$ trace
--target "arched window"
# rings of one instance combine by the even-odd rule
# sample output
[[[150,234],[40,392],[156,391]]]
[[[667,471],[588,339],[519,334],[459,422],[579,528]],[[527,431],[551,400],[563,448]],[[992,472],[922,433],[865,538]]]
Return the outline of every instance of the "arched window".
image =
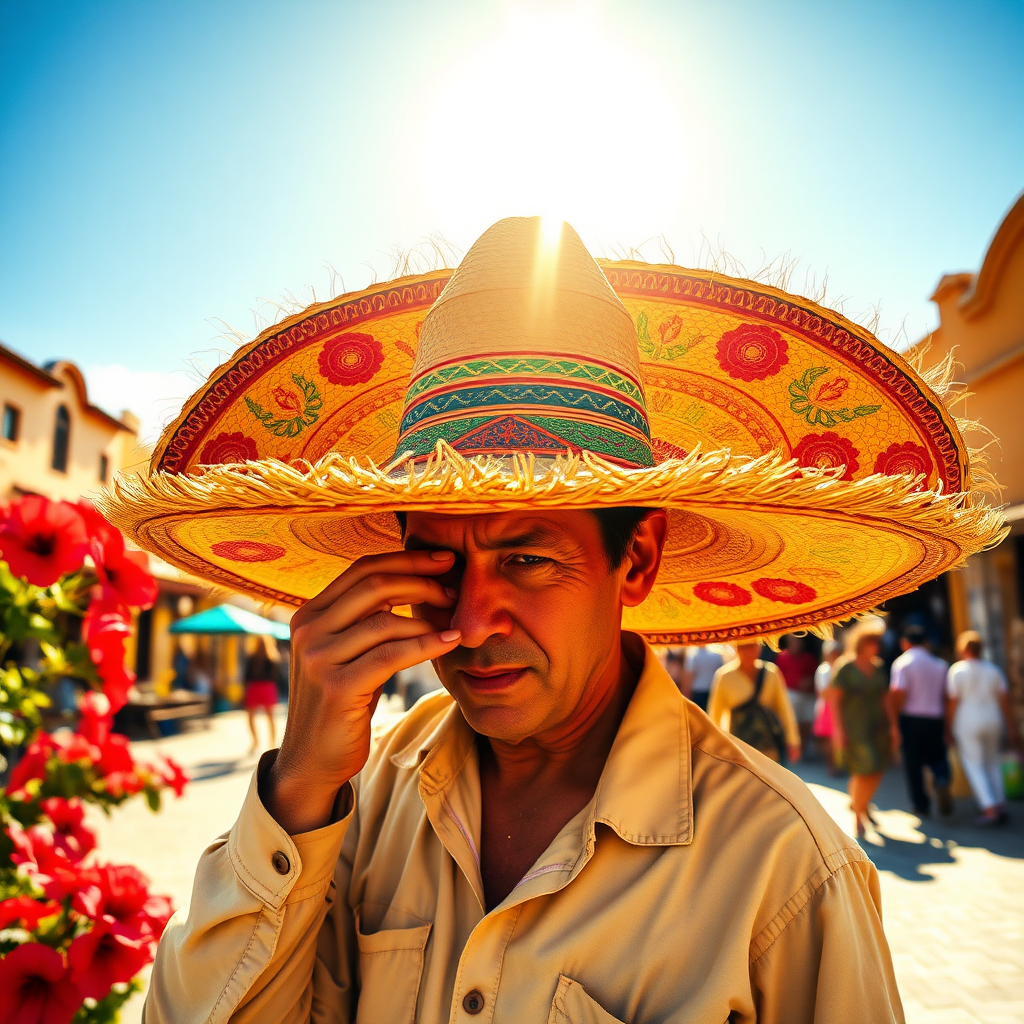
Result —
[[[70,432],[70,417],[67,407],[62,404],[57,409],[55,421],[52,466],[54,470],[61,472],[67,472]]]

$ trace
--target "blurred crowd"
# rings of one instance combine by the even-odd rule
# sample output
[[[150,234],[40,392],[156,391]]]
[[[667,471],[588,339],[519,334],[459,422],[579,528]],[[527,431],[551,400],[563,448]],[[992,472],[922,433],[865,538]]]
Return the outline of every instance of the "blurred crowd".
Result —
[[[902,763],[910,808],[920,817],[951,814],[954,762],[960,766],[979,809],[974,823],[982,828],[1005,823],[1007,791],[1018,797],[1021,784],[1021,741],[1011,709],[1006,679],[999,667],[984,657],[980,635],[972,631],[961,634],[956,644],[957,660],[951,665],[930,651],[926,634],[919,626],[909,625],[898,638],[899,653],[889,661],[882,657],[887,627],[881,618],[867,618],[845,630],[840,639],[821,641],[797,635],[784,636],[777,654],[754,639],[735,644],[663,649],[664,665],[683,694],[704,710],[713,722],[780,763],[792,764],[805,758],[822,760],[832,775],[846,774],[858,836],[876,825],[871,801],[888,767]]]

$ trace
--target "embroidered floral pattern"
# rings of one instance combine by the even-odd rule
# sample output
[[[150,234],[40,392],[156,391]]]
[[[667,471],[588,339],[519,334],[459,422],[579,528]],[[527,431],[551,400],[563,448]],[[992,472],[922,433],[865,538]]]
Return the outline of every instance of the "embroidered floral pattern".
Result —
[[[685,449],[671,442],[658,438],[652,439],[652,449],[656,465],[668,459],[683,459],[687,457],[688,453]]]
[[[880,405],[862,405],[853,407],[829,408],[830,404],[840,399],[849,387],[849,381],[843,377],[831,378],[814,387],[816,381],[830,372],[828,366],[809,367],[800,378],[791,382],[788,389],[791,411],[802,417],[812,426],[834,427],[841,422],[847,422],[879,412]]]
[[[642,311],[637,315],[636,326],[640,352],[651,359],[672,361],[677,360],[705,339],[706,335],[698,333],[682,335],[682,329],[685,323],[678,314],[674,314],[658,324],[656,328],[660,338],[660,342],[655,342],[650,333],[651,324],[647,313]]]
[[[762,380],[774,376],[789,361],[788,344],[779,332],[764,325],[752,324],[744,324],[723,334],[718,341],[716,355],[721,368],[735,379],[747,381]]]
[[[228,540],[214,543],[211,547],[212,553],[218,557],[238,562],[249,563],[272,561],[282,557],[286,553],[285,548],[279,545],[252,540]]]
[[[241,432],[225,433],[221,432],[203,447],[200,457],[200,463],[206,465],[214,465],[236,463],[259,460],[259,456],[255,441]]]
[[[382,366],[384,355],[381,343],[368,334],[354,332],[341,335],[326,342],[319,355],[319,366],[321,374],[331,383],[343,385],[354,385],[368,382]]]
[[[923,476],[917,488],[923,490],[926,480],[933,470],[932,461],[925,448],[910,441],[900,443],[894,443],[878,455],[873,469],[876,474],[892,475]]]
[[[695,585],[693,589],[695,596],[701,600],[713,605],[727,607],[743,606],[752,602],[752,596],[748,590],[734,583],[723,581],[704,581]]]
[[[852,480],[855,472],[860,468],[858,460],[859,453],[850,440],[830,431],[819,434],[806,434],[792,451],[793,456],[801,467],[827,469],[845,467],[842,480]]]
[[[762,578],[752,581],[751,587],[760,596],[770,600],[790,604],[801,604],[815,600],[817,596],[816,591],[808,585],[795,580],[776,578]]]
[[[245,396],[245,402],[251,414],[262,423],[265,429],[279,437],[294,437],[308,426],[316,422],[323,404],[322,396],[314,383],[299,375],[293,374],[291,378],[299,391],[292,391],[279,386],[274,387],[271,392],[275,403],[284,415],[277,414],[271,409],[265,409],[257,402],[249,396]]]

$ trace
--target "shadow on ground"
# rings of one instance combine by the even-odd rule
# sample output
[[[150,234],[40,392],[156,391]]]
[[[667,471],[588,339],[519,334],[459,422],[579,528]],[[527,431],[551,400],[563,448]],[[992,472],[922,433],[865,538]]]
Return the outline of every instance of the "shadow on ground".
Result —
[[[189,780],[194,783],[235,774],[240,772],[251,773],[255,764],[255,759],[251,757],[244,757],[233,760],[203,762],[192,765],[188,768]]]
[[[934,877],[925,870],[930,866],[953,863],[952,850],[957,847],[979,848],[1007,858],[1024,859],[1024,805],[1018,802],[1009,803],[1009,822],[1000,826],[984,828],[973,825],[977,810],[972,799],[957,800],[954,813],[945,819],[937,816],[921,819],[910,813],[904,778],[899,767],[887,772],[873,802],[883,815],[877,835],[870,835],[859,843],[879,870],[889,871],[904,879],[915,881],[931,881]],[[846,794],[846,777],[830,776],[822,761],[810,761],[795,766],[795,771],[803,780]],[[903,811],[914,824],[910,840],[887,834],[888,830],[904,833],[905,829],[890,829],[883,812]]]

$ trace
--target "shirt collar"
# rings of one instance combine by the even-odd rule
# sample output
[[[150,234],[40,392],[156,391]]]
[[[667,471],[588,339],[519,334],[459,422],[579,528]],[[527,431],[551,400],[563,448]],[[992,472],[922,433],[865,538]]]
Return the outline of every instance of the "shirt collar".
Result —
[[[690,734],[685,701],[650,646],[636,634],[625,633],[624,641],[638,663],[642,658],[642,671],[606,762],[591,807],[591,825],[600,821],[612,829],[624,840],[635,845],[682,845],[691,842],[693,811]],[[465,768],[474,746],[474,734],[454,700],[439,719],[434,718],[412,741],[389,758],[396,767],[419,770],[421,791],[441,791]]]

